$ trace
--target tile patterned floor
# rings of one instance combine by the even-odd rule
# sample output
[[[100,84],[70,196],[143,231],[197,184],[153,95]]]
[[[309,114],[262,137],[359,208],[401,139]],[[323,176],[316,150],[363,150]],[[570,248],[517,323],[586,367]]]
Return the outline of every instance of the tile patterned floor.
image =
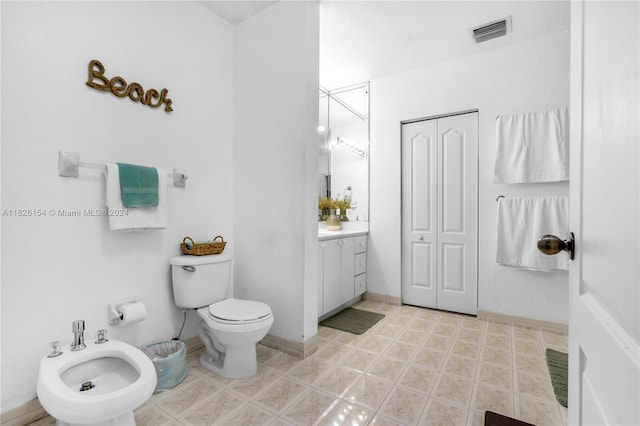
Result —
[[[482,425],[486,409],[539,425],[567,425],[567,410],[556,402],[544,358],[545,347],[567,351],[567,338],[557,334],[480,321],[473,317],[406,306],[394,306],[364,300],[353,307],[384,313],[386,317],[363,335],[358,336],[324,327],[319,327],[320,345],[318,351],[304,360],[258,345],[258,373],[252,378],[240,380],[225,379],[201,367],[198,361],[199,352],[188,355],[189,374],[183,383],[173,389],[153,395],[149,401],[135,411],[137,426],[227,425]],[[44,418],[33,425],[51,425],[52,418]]]

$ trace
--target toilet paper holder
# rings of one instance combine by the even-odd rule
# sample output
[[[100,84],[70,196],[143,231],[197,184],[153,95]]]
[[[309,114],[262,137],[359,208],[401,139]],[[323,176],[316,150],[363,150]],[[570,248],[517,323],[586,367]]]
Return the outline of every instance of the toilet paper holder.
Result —
[[[124,316],[122,311],[122,307],[129,304],[142,303],[141,298],[137,297],[132,297],[113,302],[108,304],[108,317],[110,325],[118,325],[123,320]]]

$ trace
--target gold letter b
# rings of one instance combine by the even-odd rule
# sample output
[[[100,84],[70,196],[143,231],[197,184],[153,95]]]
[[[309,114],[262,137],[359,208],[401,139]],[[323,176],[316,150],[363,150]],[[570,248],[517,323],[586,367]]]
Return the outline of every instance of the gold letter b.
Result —
[[[91,87],[97,90],[106,91],[110,91],[110,84],[108,80],[104,76],[105,69],[101,62],[97,60],[93,60],[89,62],[88,71],[88,80],[86,84]],[[96,83],[92,80],[95,78],[101,80],[103,84]],[[93,68],[97,67],[97,69]]]

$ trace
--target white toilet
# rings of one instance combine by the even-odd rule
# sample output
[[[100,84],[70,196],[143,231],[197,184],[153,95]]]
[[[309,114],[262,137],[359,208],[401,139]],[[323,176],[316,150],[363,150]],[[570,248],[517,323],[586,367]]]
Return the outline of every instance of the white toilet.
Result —
[[[255,301],[237,299],[233,298],[233,286],[231,278],[232,257],[224,254],[201,256],[178,256],[171,259],[172,278],[175,303],[179,308],[196,309],[201,319],[199,334],[206,348],[199,362],[206,368],[228,378],[248,378],[257,372],[256,345],[268,332],[274,321],[271,309],[267,304]]]

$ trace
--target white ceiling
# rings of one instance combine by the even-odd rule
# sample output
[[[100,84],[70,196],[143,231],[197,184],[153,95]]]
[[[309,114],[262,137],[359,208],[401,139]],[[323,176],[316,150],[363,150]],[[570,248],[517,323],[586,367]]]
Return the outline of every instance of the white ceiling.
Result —
[[[320,0],[320,84],[330,90],[351,84],[383,77],[485,51],[509,44],[568,30],[570,1],[566,0],[457,1],[399,0],[374,1],[370,0]],[[206,6],[232,24],[236,24],[272,5],[278,1],[202,1]],[[506,36],[478,44],[473,41],[469,32],[471,28],[512,15],[512,32]]]
[[[477,53],[505,45],[562,31],[569,29],[570,1],[387,1],[320,1],[320,84],[329,89],[333,89],[359,82],[379,78]],[[504,37],[476,44],[468,32],[471,28],[512,15],[513,32]]]
[[[278,1],[257,0],[259,1],[231,0],[224,1],[220,0],[207,1],[203,0],[202,2],[205,6],[230,23],[234,25],[261,11],[277,2]]]

